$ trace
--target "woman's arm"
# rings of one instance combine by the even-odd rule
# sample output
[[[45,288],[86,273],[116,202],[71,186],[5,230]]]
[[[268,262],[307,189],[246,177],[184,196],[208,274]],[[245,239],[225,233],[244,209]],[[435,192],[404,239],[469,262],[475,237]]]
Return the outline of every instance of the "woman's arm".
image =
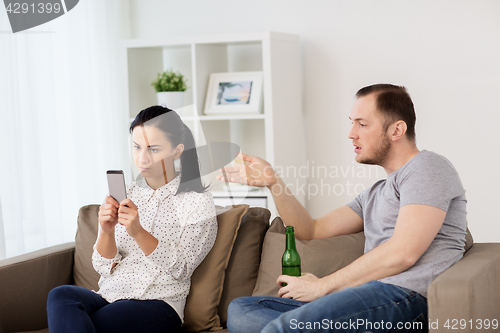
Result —
[[[148,256],[157,248],[159,241],[151,234],[144,229],[142,228],[134,237],[134,239],[137,243],[146,256]]]
[[[108,259],[112,259],[116,256],[117,252],[117,248],[115,240],[115,234],[114,230],[107,233],[102,231],[101,228],[96,244],[96,249],[102,257]]]
[[[115,239],[115,227],[118,222],[117,215],[119,206],[115,199],[114,200],[111,196],[107,196],[104,204],[100,206],[99,211],[99,224],[100,228],[98,238],[96,245],[96,248],[100,255],[107,259],[111,259],[115,257],[117,250]]]
[[[94,269],[103,276],[110,275],[112,269],[121,258],[117,250],[115,238],[115,227],[118,222],[117,218],[118,204],[112,197],[107,196],[104,204],[100,206],[99,213],[99,229],[98,238],[94,246],[94,252],[92,258]]]

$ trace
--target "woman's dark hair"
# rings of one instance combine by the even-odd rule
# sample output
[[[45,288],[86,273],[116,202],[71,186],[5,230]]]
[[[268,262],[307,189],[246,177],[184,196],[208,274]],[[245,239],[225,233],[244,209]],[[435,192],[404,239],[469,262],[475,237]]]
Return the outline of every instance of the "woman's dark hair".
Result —
[[[406,134],[409,140],[415,142],[415,129],[416,117],[413,103],[405,87],[388,84],[377,84],[361,88],[355,96],[358,98],[374,93],[378,94],[376,95],[377,110],[385,117],[384,129],[386,132],[390,125],[399,120],[403,120],[407,125],[407,129]]]
[[[183,122],[177,112],[162,106],[150,106],[139,113],[131,124],[129,130],[131,135],[135,127],[144,125],[149,126],[153,126],[163,131],[174,149],[179,144],[184,144],[184,150],[180,157],[182,170],[181,175],[180,184],[176,193],[177,194],[184,192],[194,191],[200,193],[205,192],[209,186],[204,186],[201,181],[200,169],[197,152],[193,135],[191,131]]]

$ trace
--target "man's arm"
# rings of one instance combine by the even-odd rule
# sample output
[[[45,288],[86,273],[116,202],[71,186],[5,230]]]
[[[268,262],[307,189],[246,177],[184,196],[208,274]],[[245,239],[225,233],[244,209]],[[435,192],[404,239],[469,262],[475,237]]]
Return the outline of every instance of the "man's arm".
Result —
[[[350,208],[346,206],[336,209],[317,219],[313,219],[307,211],[291,192],[269,163],[261,158],[240,153],[238,157],[247,163],[239,166],[223,168],[221,169],[222,175],[217,176],[217,179],[225,181],[245,184],[262,187],[268,187],[273,195],[274,202],[281,217],[286,225],[293,226],[295,230],[295,234],[298,239],[309,240],[315,238],[326,238],[346,234],[355,233],[363,230],[363,220]]]
[[[318,239],[359,232],[363,230],[363,219],[350,208],[347,206],[343,206],[330,212],[319,218],[313,219],[309,213],[288,189],[283,181],[279,176],[275,174],[276,183],[268,186],[272,193],[274,202],[282,219],[286,225],[294,226],[295,235],[299,239],[305,240]]]
[[[280,289],[279,296],[296,299],[300,301],[311,301],[327,294],[347,288],[357,286],[367,282],[398,274],[412,267],[425,252],[432,242],[439,231],[445,219],[446,212],[438,208],[427,205],[406,205],[400,209],[393,235],[390,239],[359,258],[347,266],[323,278],[318,278],[311,274],[300,277],[281,276],[277,279],[279,284],[284,282],[289,285]]]

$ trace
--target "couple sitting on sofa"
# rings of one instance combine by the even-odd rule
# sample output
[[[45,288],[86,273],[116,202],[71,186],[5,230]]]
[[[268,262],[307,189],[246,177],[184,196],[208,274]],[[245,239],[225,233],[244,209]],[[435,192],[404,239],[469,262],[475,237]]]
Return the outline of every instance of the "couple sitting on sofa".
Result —
[[[427,288],[434,278],[461,258],[464,250],[466,228],[464,191],[457,173],[449,161],[435,153],[418,150],[415,144],[415,115],[410,97],[404,88],[390,85],[373,85],[360,90],[350,116],[353,125],[349,135],[355,147],[356,159],[359,163],[374,164],[383,166],[389,176],[357,196],[352,202],[317,219],[312,219],[267,162],[259,158],[241,155],[247,163],[240,167],[226,168],[218,179],[269,187],[284,224],[295,226],[297,237],[302,239],[325,238],[365,230],[365,254],[348,266],[320,279],[310,273],[300,277],[280,276],[277,283],[288,283],[278,291],[280,297],[249,297],[235,299],[229,307],[228,328],[229,332],[289,332],[307,328],[304,323],[322,323],[320,328],[325,331],[366,331],[363,322],[379,323],[388,331],[402,330],[409,323],[419,324],[422,331],[427,329]],[[191,133],[175,113],[160,107],[152,107],[141,111],[130,127],[134,142],[134,160],[145,179],[127,186],[127,199],[118,204],[108,197],[99,212],[100,229],[93,256],[94,266],[101,276],[99,293],[72,286],[58,287],[50,293],[47,307],[50,332],[139,331],[150,332],[179,331],[183,320],[183,310],[192,272],[208,253],[214,242],[217,227],[213,202],[199,180],[199,169]],[[182,163],[182,174],[175,175],[174,160],[179,157]],[[170,115],[163,124],[160,119]]]

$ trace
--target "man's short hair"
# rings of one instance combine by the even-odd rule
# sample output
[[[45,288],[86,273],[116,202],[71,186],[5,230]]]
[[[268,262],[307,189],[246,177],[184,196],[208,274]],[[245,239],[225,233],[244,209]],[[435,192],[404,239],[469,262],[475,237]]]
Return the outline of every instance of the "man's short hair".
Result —
[[[415,141],[415,127],[416,117],[413,103],[405,87],[388,84],[375,84],[362,88],[356,93],[356,97],[359,98],[374,93],[376,94],[376,103],[377,109],[383,116],[385,118],[384,129],[386,131],[390,125],[399,120],[405,121],[407,128],[406,134],[409,140]]]

